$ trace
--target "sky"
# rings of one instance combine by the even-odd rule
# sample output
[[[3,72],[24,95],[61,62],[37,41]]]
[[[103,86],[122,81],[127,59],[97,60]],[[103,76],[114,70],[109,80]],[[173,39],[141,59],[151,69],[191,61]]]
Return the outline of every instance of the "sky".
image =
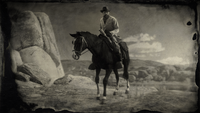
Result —
[[[45,12],[49,17],[51,21],[54,31],[58,47],[62,60],[70,59],[73,60],[72,55],[72,43],[73,38],[69,35],[77,32],[78,31],[88,31],[94,34],[99,35],[99,22],[102,15],[100,11],[103,6],[108,6],[110,10],[110,14],[118,19],[119,25],[119,32],[118,34],[128,45],[131,59],[151,60],[156,61],[167,64],[187,64],[195,62],[194,59],[195,45],[195,41],[192,40],[193,35],[195,32],[195,20],[194,18],[195,14],[193,10],[186,6],[173,5],[169,5],[169,8],[164,8],[159,5],[145,5],[139,4],[107,3],[9,3],[9,7],[14,7],[20,10],[24,11],[29,10],[35,12]],[[91,60],[91,53],[89,52],[81,56],[80,60]],[[189,21],[193,24],[188,27],[187,23]]]

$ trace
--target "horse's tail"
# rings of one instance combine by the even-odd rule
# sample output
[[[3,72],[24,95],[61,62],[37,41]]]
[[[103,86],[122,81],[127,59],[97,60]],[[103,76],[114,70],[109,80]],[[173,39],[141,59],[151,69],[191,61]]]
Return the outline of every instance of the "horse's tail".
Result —
[[[123,61],[124,69],[123,78],[127,80],[129,79],[128,69],[130,61],[129,55],[129,51],[123,51],[124,53],[124,57]]]

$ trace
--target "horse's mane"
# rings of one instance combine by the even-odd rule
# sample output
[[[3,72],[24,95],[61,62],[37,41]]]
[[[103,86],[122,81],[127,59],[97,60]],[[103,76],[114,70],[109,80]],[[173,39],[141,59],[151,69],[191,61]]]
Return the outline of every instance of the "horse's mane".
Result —
[[[77,34],[81,34],[83,36],[87,36],[98,37],[98,36],[87,31],[80,31],[82,32],[77,32]]]

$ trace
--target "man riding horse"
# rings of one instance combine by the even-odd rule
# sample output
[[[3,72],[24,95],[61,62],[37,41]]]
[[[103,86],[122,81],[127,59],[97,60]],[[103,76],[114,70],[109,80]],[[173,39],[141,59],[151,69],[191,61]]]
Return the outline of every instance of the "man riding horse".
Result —
[[[123,67],[121,60],[122,62],[122,55],[120,49],[120,45],[119,47],[116,37],[117,39],[117,34],[119,31],[119,26],[118,22],[116,18],[110,15],[110,11],[108,7],[103,7],[102,10],[99,11],[103,14],[103,16],[100,20],[100,30],[99,30],[101,34],[105,36],[109,42],[109,47],[113,50],[114,54],[116,54],[118,58],[118,61],[120,61],[116,63],[117,67],[122,68],[122,65]]]
[[[123,67],[124,73],[122,74],[123,78],[127,81],[127,88],[125,92],[126,95],[127,93],[128,95],[130,86],[129,81],[129,76],[128,69],[130,61],[128,48],[126,43],[120,40],[118,45],[117,39],[118,41],[117,34],[119,31],[119,25],[116,18],[110,15],[109,16],[109,11],[108,7],[104,7],[100,10],[103,15],[103,16],[100,20],[100,30],[101,34],[99,36],[92,34],[89,32],[78,32],[75,34],[69,34],[74,38],[73,42],[74,48],[72,57],[77,60],[78,60],[80,56],[84,53],[83,51],[87,49],[92,53],[92,62],[93,62],[89,67],[89,69],[94,70],[96,70],[96,73],[95,82],[97,86],[97,99],[100,100],[100,99],[99,76],[101,71],[101,69],[105,69],[105,76],[103,79],[103,97],[101,101],[102,104],[107,103],[105,102],[107,93],[106,94],[106,89],[109,77],[113,70],[116,78],[116,89],[112,95],[116,95],[119,89],[119,78],[118,69]],[[122,60],[122,56],[123,54],[123,58]]]

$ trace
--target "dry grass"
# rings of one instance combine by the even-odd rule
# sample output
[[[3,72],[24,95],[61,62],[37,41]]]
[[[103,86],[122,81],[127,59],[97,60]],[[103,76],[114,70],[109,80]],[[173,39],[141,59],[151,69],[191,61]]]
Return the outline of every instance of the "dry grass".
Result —
[[[144,108],[148,110],[155,111],[160,111],[166,113],[173,113],[188,112],[195,111],[197,108],[197,97],[196,93],[176,91],[172,91],[164,90],[162,91],[161,91],[147,95],[140,99],[139,103],[134,107],[136,108],[135,110]]]
[[[110,85],[107,90],[107,100],[105,105],[101,105],[99,100],[96,100],[96,86],[94,82],[90,78],[78,76],[74,76],[70,75],[72,77],[72,81],[68,84],[65,85],[61,84],[55,84],[48,88],[40,87],[32,89],[28,92],[36,95],[35,97],[31,96],[26,97],[25,101],[29,103],[36,103],[39,105],[34,109],[41,108],[52,108],[58,111],[66,110],[70,110],[78,112],[90,112],[94,111],[103,112],[130,112],[130,111],[134,112],[146,109],[152,111],[158,111],[166,113],[176,113],[194,111],[196,110],[196,93],[192,92],[173,91],[165,90],[156,90],[155,87],[143,86],[133,86],[130,88],[130,92],[128,95],[124,94],[126,87],[121,87],[117,95],[113,97],[114,87]],[[100,89],[102,95],[103,88],[101,85]],[[24,92],[27,88],[23,90]]]

